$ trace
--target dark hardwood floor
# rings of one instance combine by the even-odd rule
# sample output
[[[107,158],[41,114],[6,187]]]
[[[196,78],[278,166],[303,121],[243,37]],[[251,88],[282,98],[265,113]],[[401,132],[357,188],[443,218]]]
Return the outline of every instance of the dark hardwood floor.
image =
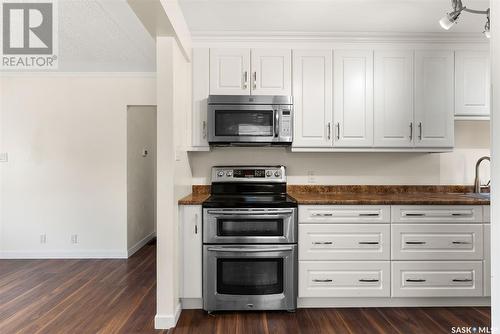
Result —
[[[152,329],[156,300],[156,275],[155,265],[156,247],[150,243],[128,260],[0,260],[0,334],[21,333],[166,333]],[[299,309],[296,313],[276,312],[232,312],[218,313],[212,316],[200,310],[183,310],[176,328],[167,332],[172,334],[191,333],[288,333],[402,333],[451,333],[451,326],[490,326],[490,308],[364,308],[360,309]]]

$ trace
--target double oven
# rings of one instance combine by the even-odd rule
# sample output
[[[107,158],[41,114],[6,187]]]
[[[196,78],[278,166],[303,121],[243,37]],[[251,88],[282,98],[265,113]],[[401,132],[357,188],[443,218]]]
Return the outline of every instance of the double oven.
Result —
[[[221,310],[292,310],[296,309],[297,289],[297,206],[294,200],[286,196],[285,169],[281,166],[271,167],[213,167],[212,196],[204,203],[203,214],[203,293],[204,309],[210,312]]]

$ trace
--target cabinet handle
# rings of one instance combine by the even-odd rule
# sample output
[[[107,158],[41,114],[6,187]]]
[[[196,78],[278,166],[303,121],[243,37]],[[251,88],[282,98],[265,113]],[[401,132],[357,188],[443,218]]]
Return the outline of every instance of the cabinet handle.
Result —
[[[359,242],[358,243],[358,244],[363,245],[379,245],[379,242],[373,241],[375,242],[367,241],[361,241]]]
[[[330,121],[327,125],[327,137],[329,141],[331,138],[331,124]]]
[[[336,136],[337,140],[340,140],[340,124],[341,123],[337,122],[336,127]]]
[[[322,283],[333,282],[333,280],[331,279],[313,279],[313,282],[318,282]]]
[[[379,213],[359,213],[359,216],[362,217],[378,217],[379,215]]]
[[[359,282],[363,282],[370,283],[379,282],[379,279],[359,279]]]
[[[333,242],[313,242],[314,245],[333,245]]]
[[[410,128],[410,133],[409,138],[411,142],[413,139],[413,122],[411,122],[409,126]]]
[[[470,216],[473,214],[469,213],[451,213],[451,216],[458,217],[463,217]]]
[[[423,245],[427,243],[423,241],[406,241],[408,242],[404,242],[408,245]]]
[[[208,122],[204,121],[203,120],[202,127],[203,139],[206,139],[207,137],[207,125],[206,123]]]
[[[198,234],[198,223],[197,225],[198,219],[198,214],[195,214],[195,220],[194,233],[197,234]]]
[[[471,242],[461,241],[452,241],[452,244],[459,245],[464,245],[471,244]]]
[[[423,213],[405,213],[404,215],[407,217],[422,217],[426,215]]]
[[[253,90],[257,89],[257,73],[255,70],[254,75],[253,89],[255,89]]]
[[[423,123],[419,122],[419,140],[422,140],[422,124]]]
[[[248,85],[248,73],[246,70],[244,73],[244,76],[243,89],[247,89]]]
[[[419,283],[426,282],[426,280],[424,279],[406,279],[406,282],[410,282]]]
[[[316,213],[311,216],[318,217],[332,217],[333,215],[333,213]]]
[[[472,279],[454,279],[451,281],[456,282],[472,282]]]

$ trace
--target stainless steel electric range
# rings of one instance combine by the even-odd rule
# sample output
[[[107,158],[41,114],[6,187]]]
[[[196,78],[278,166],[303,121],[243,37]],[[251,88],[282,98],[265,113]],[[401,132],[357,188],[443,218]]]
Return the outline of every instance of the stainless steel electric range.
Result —
[[[297,297],[297,203],[286,194],[286,171],[284,166],[227,166],[212,168],[212,183],[211,197],[203,203],[203,302],[205,311],[232,310],[295,310]]]

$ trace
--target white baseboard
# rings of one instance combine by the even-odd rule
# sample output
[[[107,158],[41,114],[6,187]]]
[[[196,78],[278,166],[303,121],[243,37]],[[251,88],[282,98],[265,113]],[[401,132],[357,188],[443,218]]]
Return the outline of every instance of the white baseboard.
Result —
[[[128,249],[128,257],[132,256],[135,253],[145,245],[156,236],[156,232],[152,232],[144,238]]]
[[[0,251],[0,259],[127,259],[127,252],[120,250],[53,250],[49,251],[41,250],[31,250],[27,251]]]
[[[350,307],[439,307],[454,306],[458,307],[462,306],[466,307],[479,306],[491,306],[491,301],[489,297],[458,297],[438,298],[429,297],[407,298],[354,298],[298,298],[298,308],[316,308],[337,307],[335,308]]]
[[[169,329],[175,327],[180,316],[182,310],[181,305],[182,304],[178,303],[175,310],[175,313],[170,315],[164,315],[156,314],[155,319],[155,329]]]

